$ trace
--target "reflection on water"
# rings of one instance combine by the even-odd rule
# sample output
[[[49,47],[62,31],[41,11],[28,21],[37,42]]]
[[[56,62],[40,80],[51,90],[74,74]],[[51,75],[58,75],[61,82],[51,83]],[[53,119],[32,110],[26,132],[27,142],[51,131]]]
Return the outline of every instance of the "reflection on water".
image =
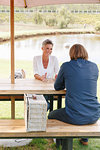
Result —
[[[33,60],[33,57],[36,55],[40,55],[42,52],[41,47],[42,41],[48,38],[52,40],[54,44],[53,52],[52,55],[56,55],[58,58],[59,62],[64,62],[69,60],[69,47],[74,44],[77,43],[83,44],[87,50],[89,55],[89,60],[96,62],[98,64],[100,64],[100,35],[86,34],[78,34],[74,35],[64,35],[50,36],[36,37],[24,40],[18,41],[15,42],[15,59],[18,60]],[[10,43],[7,43],[0,45],[0,58],[6,59],[10,59]]]

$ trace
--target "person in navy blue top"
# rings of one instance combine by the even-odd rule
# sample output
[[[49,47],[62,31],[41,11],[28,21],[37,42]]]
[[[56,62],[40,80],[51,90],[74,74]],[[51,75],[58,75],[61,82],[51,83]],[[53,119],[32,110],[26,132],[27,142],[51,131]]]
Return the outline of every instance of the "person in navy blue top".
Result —
[[[80,44],[74,44],[70,49],[69,55],[71,60],[62,64],[54,85],[55,90],[62,90],[66,88],[65,107],[66,108],[61,108],[57,110],[55,110],[49,113],[48,118],[49,119],[56,119],[67,123],[79,125],[92,124],[96,122],[99,119],[100,115],[100,105],[97,98],[97,81],[99,72],[96,64],[90,61],[88,61],[88,54],[84,47]]]

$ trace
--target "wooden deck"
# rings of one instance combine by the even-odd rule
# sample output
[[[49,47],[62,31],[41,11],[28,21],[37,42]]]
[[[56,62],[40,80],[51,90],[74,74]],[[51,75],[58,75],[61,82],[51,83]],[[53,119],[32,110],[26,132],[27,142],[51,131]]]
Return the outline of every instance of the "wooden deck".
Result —
[[[96,123],[92,125],[85,125],[81,126],[77,125],[73,125],[61,122],[62,121],[52,120],[48,120],[47,123],[47,128],[46,132],[26,132],[25,127],[25,125],[24,120],[0,120],[0,138],[12,138],[16,137],[21,138],[26,137],[24,138],[35,137],[85,137],[83,136],[88,137],[99,137],[100,139],[100,120]]]

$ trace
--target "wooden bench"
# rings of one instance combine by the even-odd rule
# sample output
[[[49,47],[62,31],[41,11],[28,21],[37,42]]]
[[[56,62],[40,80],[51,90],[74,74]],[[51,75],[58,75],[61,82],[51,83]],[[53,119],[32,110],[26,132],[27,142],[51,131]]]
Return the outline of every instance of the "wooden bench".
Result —
[[[62,150],[72,150],[73,140],[73,138],[83,137],[87,137],[100,138],[100,120],[96,123],[92,125],[83,125],[81,126],[77,125],[73,125],[61,122],[62,121],[52,120],[47,120],[47,128],[46,132],[26,132],[25,127],[25,125],[24,120],[17,120],[14,119],[10,120],[0,120],[0,138],[53,138],[62,139]]]

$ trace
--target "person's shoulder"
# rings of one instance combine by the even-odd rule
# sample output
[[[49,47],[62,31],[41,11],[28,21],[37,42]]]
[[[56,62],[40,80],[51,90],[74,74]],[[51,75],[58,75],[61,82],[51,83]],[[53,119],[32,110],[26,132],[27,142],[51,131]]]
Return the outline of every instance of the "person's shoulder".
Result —
[[[36,56],[33,57],[35,58],[40,58],[42,56],[40,55]]]
[[[63,63],[63,65],[67,65],[71,63],[71,61],[67,61]]]
[[[51,55],[50,58],[52,61],[53,62],[57,62],[58,60],[56,56]]]
[[[33,59],[37,60],[41,58],[41,55],[37,55],[39,56],[34,56]]]
[[[97,69],[98,71],[98,67],[96,63],[88,60],[87,62],[93,69]]]
[[[87,63],[93,66],[97,67],[97,64],[93,62],[88,60]]]
[[[53,59],[57,59],[57,57],[53,55],[50,55],[50,58]]]
[[[70,61],[69,61],[62,63],[61,67],[67,67],[70,63]]]

